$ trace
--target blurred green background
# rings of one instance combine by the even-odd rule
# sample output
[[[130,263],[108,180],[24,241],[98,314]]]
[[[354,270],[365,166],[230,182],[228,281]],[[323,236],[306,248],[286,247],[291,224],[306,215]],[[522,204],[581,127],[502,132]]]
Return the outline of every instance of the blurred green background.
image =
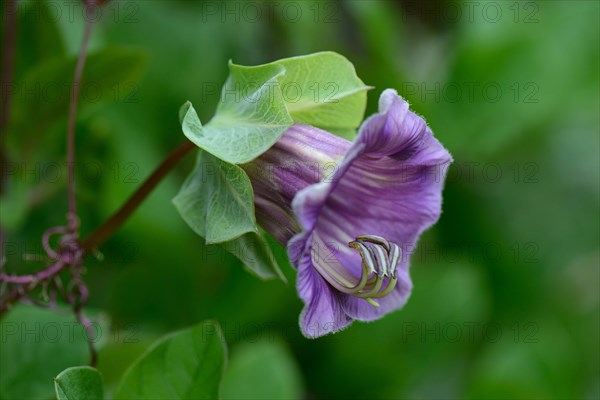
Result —
[[[280,58],[326,50],[336,51],[353,62],[362,81],[371,86],[367,116],[376,110],[379,93],[388,86],[397,89],[425,119],[456,160],[448,174],[441,220],[424,235],[410,263],[415,290],[405,308],[371,324],[356,323],[342,333],[316,340],[303,339],[296,324],[302,307],[294,288],[295,276],[281,247],[274,247],[290,283],[262,282],[244,271],[236,259],[216,248],[208,247],[186,226],[170,202],[194,163],[188,155],[114,237],[101,248],[103,261],[92,258],[86,263],[92,298],[89,307],[106,321],[98,365],[110,390],[126,368],[157,336],[209,319],[218,320],[224,330],[230,358],[222,394],[227,398],[599,398],[599,385],[599,197],[599,4],[593,1],[483,2],[352,1],[342,2],[216,2],[160,1],[113,1],[105,4],[94,30],[77,130],[78,196],[83,234],[89,233],[114,211],[172,149],[184,140],[176,117],[181,104],[190,99],[204,122],[214,113],[229,58],[242,65],[262,64]],[[20,272],[37,266],[22,260],[24,253],[39,252],[38,238],[47,227],[63,223],[66,206],[64,176],[56,180],[48,165],[63,162],[69,82],[83,30],[81,5],[55,1],[19,1],[16,61],[6,142],[11,166],[10,185],[3,201],[2,223],[7,229],[7,269]],[[15,344],[2,335],[2,371],[2,397],[52,394],[51,377],[57,373],[32,336]],[[85,362],[87,354],[71,342],[71,365]],[[31,318],[31,310],[17,310],[6,318]],[[27,358],[27,367],[19,366],[18,357]],[[16,367],[29,371],[14,377]]]

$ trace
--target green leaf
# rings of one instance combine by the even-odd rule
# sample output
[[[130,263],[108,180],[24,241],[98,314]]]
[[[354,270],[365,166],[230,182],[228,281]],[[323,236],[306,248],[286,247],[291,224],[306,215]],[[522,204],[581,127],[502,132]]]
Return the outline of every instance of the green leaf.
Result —
[[[367,86],[357,77],[353,64],[342,56],[334,52],[321,52],[313,54],[283,59],[273,63],[283,66],[286,72],[280,79],[281,90],[289,112],[294,121],[312,125],[327,130],[336,132],[340,130],[355,129],[362,123],[367,101],[367,90],[371,88]]]
[[[2,339],[0,355],[0,399],[52,398],[54,394],[52,379],[69,366],[85,364],[89,359],[89,352],[85,332],[72,316],[61,315],[49,310],[31,306],[20,305],[13,308],[0,323],[0,335]]]
[[[72,367],[65,370],[58,375],[55,379],[55,386],[56,396],[58,400],[102,400],[104,397],[103,380],[101,375],[98,370],[87,366],[82,366],[78,367]]]
[[[286,279],[278,265],[272,252],[265,239],[261,233],[249,232],[235,239],[218,244],[223,248],[237,257],[250,272],[262,279],[282,279],[285,283]]]
[[[125,399],[129,400],[142,399],[214,399],[219,397],[219,388],[226,360],[226,348],[220,328],[215,322],[206,321],[192,328],[168,335],[157,342],[129,368],[115,393],[114,399]]]
[[[255,219],[252,187],[249,179],[243,170],[237,166],[225,162],[204,151],[199,151],[195,169],[186,180],[177,196],[173,199],[173,203],[184,220],[197,234],[205,238],[207,244],[218,243],[234,239],[248,232],[256,232],[257,228]]]
[[[47,18],[32,18],[32,15],[43,15],[47,16],[56,11],[58,4],[47,1],[40,1],[38,2],[20,2],[17,9],[17,32],[16,36],[17,44],[17,49],[23,49],[26,51],[18,51],[16,59],[17,64],[16,66],[17,70],[14,76],[19,77],[24,70],[29,66],[38,64],[50,58],[54,58],[65,53],[65,44],[61,34],[59,25]],[[3,24],[10,18],[2,18],[2,23],[0,23],[1,32],[5,32]]]
[[[229,365],[224,375],[222,389],[224,399],[299,399],[305,397],[303,388],[301,372],[292,355],[286,347],[279,342],[270,342],[264,342],[238,345],[232,353]]]
[[[277,65],[267,65],[256,67],[244,67],[230,63],[230,75],[223,88],[221,99],[214,117],[206,126],[202,126],[195,110],[190,104],[184,105],[185,112],[182,125],[184,134],[196,145],[224,161],[234,164],[247,162],[257,157],[271,147],[283,133],[293,122],[287,111],[283,97],[277,83],[277,78],[285,72],[284,68]]]

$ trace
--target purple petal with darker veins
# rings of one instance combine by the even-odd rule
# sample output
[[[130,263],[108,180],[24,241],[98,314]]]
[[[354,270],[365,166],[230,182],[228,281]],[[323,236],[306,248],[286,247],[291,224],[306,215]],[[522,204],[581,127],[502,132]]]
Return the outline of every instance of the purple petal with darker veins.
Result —
[[[325,131],[304,124],[293,124],[268,151],[249,163],[241,165],[251,180],[254,193],[256,215],[258,223],[279,242],[284,245],[296,234],[300,231],[291,207],[292,200],[299,191],[322,180],[328,169],[337,164],[338,160],[343,158],[352,143]]]
[[[337,313],[340,306],[351,319],[372,320],[388,312],[403,306],[410,293],[412,285],[408,273],[408,259],[420,234],[438,220],[441,210],[441,195],[446,169],[452,159],[444,147],[437,141],[423,119],[410,111],[407,103],[392,90],[385,90],[380,99],[380,112],[366,120],[361,127],[358,137],[333,175],[325,181],[311,185],[297,193],[292,203],[294,212],[303,229],[289,242],[295,251],[290,257],[297,267],[312,265],[311,251],[306,250],[312,247],[314,233],[335,252],[335,256],[356,278],[360,277],[361,259],[357,252],[346,245],[360,235],[368,234],[381,236],[401,246],[404,255],[398,269],[399,278],[398,285],[391,294],[378,300],[380,307],[373,307],[364,300],[350,295],[339,293],[335,296],[320,296],[318,302],[308,295],[314,292],[305,292],[303,296],[306,306],[304,317],[331,311]],[[319,274],[314,272],[304,279],[320,280],[326,285]],[[330,320],[339,320],[338,314],[330,316]]]
[[[341,330],[350,324],[352,320],[343,310],[339,297],[340,295],[330,286],[326,283],[314,268],[309,258],[304,258],[298,265],[297,287],[300,298],[305,302],[306,306],[300,316],[300,325],[303,333],[306,337],[313,338],[318,337]],[[308,252],[310,255],[310,248]]]

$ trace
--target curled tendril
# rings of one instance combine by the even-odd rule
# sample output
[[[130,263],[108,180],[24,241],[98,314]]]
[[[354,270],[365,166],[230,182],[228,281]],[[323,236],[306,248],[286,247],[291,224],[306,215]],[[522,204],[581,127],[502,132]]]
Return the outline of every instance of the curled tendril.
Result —
[[[4,269],[6,261],[4,254],[5,234],[0,228],[0,316],[19,300],[55,309],[58,295],[71,305],[77,319],[88,333],[88,342],[91,353],[91,366],[96,364],[96,353],[90,333],[92,326],[90,320],[83,315],[82,308],[89,298],[89,291],[82,277],[84,248],[78,240],[79,222],[76,211],[75,182],[74,178],[75,152],[75,126],[79,93],[79,83],[82,77],[94,19],[86,17],[86,24],[73,79],[73,90],[70,97],[67,130],[67,149],[68,173],[67,194],[69,211],[66,225],[47,229],[42,235],[42,246],[47,257],[51,260],[42,271],[29,275],[19,275],[7,274]],[[5,47],[10,50],[14,47],[16,32],[14,28],[16,13],[10,13],[11,17],[8,21],[7,35],[4,41]],[[104,4],[106,0],[84,0],[86,15],[90,17],[94,6]],[[70,271],[69,278],[66,291],[59,275],[64,271]],[[4,64],[11,66],[14,55],[14,51],[7,51],[5,55],[9,61]],[[51,244],[51,238],[56,235],[60,235],[56,249]],[[13,74],[10,67],[3,70],[3,78],[9,77]],[[6,118],[0,118],[0,131],[6,127]],[[8,101],[3,109],[3,115],[8,115]],[[37,288],[41,302],[32,294]],[[25,261],[31,260],[31,257],[25,257]]]
[[[76,318],[86,331],[91,355],[91,365],[95,365],[97,356],[93,343],[93,326],[91,321],[84,315],[82,310],[89,298],[89,290],[82,276],[84,271],[83,263],[84,249],[78,240],[78,232],[79,222],[77,217],[70,214],[67,218],[67,225],[52,227],[43,232],[41,242],[47,259],[51,260],[43,270],[31,275],[17,275],[5,273],[4,269],[5,259],[3,255],[0,265],[0,315],[8,310],[18,301],[52,309],[57,312],[57,302],[59,298],[71,306]],[[69,273],[65,276],[67,284],[63,284],[61,276],[62,271]],[[58,236],[58,240],[52,240],[54,236]]]

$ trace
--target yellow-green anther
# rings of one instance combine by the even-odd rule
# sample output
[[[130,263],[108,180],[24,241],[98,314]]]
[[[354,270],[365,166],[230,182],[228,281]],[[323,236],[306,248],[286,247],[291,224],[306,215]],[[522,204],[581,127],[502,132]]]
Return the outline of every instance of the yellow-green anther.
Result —
[[[390,263],[391,273],[392,277],[396,278],[396,273],[398,265],[401,260],[402,253],[401,249],[397,244],[393,243],[392,244],[390,254],[389,259],[390,257]]]
[[[361,235],[356,238],[356,240],[377,244],[383,246],[386,250],[388,253],[390,250],[390,245],[388,241],[384,238],[380,236],[374,235]]]
[[[377,273],[377,271],[374,260],[373,261],[372,255],[369,251],[367,247],[361,243],[357,241],[351,241],[348,245],[358,251],[361,257],[363,264],[368,268],[371,273]]]
[[[378,267],[378,272],[384,277],[388,277],[388,255],[381,246],[372,246],[368,248],[375,259],[376,259]]]

